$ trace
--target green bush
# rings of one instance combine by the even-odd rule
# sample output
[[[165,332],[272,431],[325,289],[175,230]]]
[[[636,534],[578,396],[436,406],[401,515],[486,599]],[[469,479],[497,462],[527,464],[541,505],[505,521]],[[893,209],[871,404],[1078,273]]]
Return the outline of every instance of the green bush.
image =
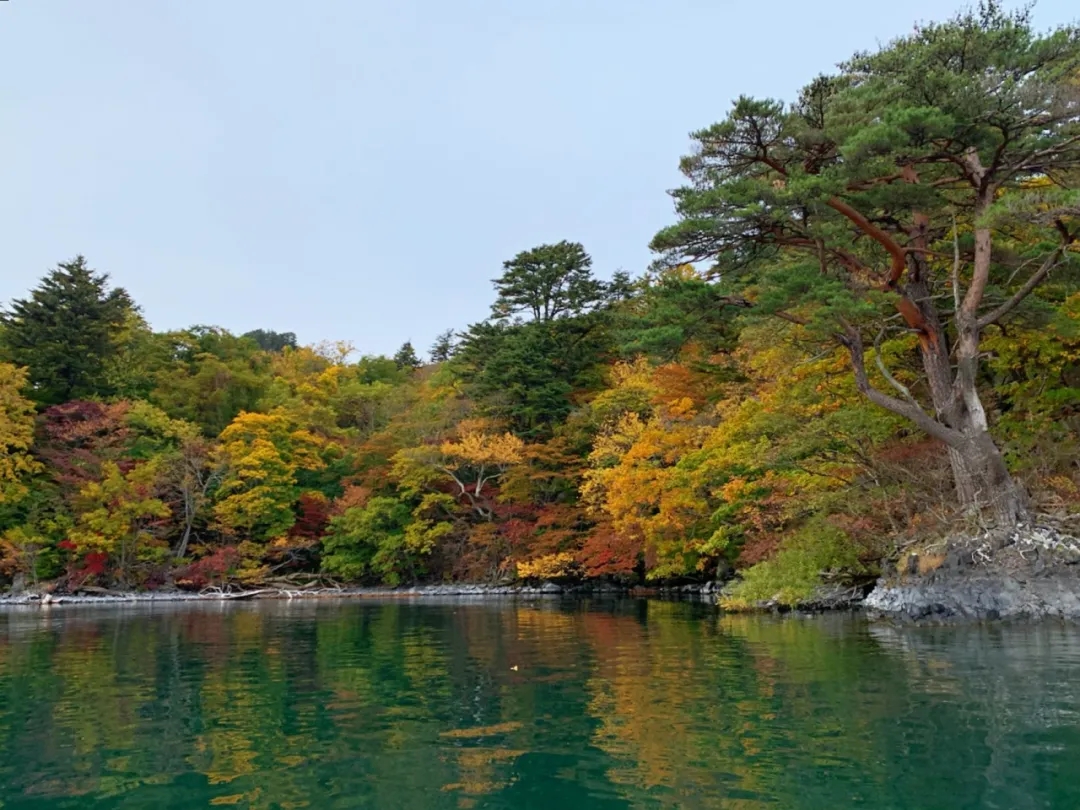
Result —
[[[723,602],[724,606],[737,609],[750,607],[759,602],[774,600],[784,605],[794,605],[807,599],[822,582],[822,574],[833,571],[856,573],[863,569],[855,547],[846,533],[827,523],[824,518],[814,518],[786,540],[774,557],[750,567],[743,572],[741,580],[728,589]]]

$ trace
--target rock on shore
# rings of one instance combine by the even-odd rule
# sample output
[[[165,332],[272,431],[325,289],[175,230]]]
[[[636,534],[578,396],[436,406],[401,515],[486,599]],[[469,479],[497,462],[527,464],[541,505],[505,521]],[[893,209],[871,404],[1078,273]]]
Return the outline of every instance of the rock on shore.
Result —
[[[1003,540],[996,540],[989,535],[950,544],[946,553],[908,556],[894,575],[882,579],[864,601],[864,606],[872,616],[907,621],[930,621],[1058,618],[1068,620],[1080,620],[1080,541],[1051,529],[1041,528],[1023,528]]]

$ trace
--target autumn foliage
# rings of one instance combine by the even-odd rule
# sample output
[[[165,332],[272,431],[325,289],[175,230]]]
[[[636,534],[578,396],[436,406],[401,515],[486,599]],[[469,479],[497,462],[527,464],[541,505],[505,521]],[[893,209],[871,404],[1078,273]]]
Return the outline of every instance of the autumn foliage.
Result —
[[[564,241],[523,251],[503,264],[488,319],[439,336],[426,365],[409,342],[392,357],[358,355],[347,342],[299,346],[294,334],[259,330],[240,337],[215,326],[154,333],[128,298],[80,260],[62,265],[4,315],[0,341],[0,581],[64,587],[213,587],[462,580],[491,582],[596,579],[626,583],[704,581],[739,573],[734,599],[797,601],[823,582],[861,583],[913,543],[1025,515],[1073,522],[1080,508],[1080,295],[1077,291],[1080,155],[1075,91],[1076,38],[1039,39],[1022,13],[1010,16],[990,2],[981,11],[917,32],[808,85],[795,104],[740,98],[723,121],[694,135],[694,152],[681,163],[689,184],[674,192],[677,221],[652,241],[661,260],[641,277],[597,275],[582,244]],[[927,70],[938,76],[930,108],[910,94]],[[1008,499],[991,511],[978,495],[990,487]],[[93,347],[77,348],[78,334],[94,335]]]

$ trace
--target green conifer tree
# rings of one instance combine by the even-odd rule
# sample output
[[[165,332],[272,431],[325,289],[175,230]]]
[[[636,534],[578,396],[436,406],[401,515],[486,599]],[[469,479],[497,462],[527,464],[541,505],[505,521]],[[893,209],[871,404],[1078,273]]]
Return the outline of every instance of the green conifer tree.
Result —
[[[40,405],[51,405],[75,399],[110,395],[112,386],[107,373],[110,360],[119,352],[119,339],[134,305],[127,292],[121,288],[109,289],[108,275],[91,270],[83,256],[77,256],[49,273],[27,299],[15,300],[0,314],[0,350],[6,360],[29,369],[29,392]]]

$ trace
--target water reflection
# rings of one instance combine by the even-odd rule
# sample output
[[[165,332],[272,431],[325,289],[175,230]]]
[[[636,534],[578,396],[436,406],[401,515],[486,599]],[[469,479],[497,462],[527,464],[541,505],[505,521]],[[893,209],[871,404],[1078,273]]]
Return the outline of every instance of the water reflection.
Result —
[[[1079,685],[1080,631],[1062,626],[908,629],[868,626],[852,618],[785,619],[722,616],[706,606],[645,601],[415,604],[300,601],[251,604],[9,610],[0,614],[0,808],[103,808],[231,806],[249,808],[585,808],[1011,808],[1080,807]]]

